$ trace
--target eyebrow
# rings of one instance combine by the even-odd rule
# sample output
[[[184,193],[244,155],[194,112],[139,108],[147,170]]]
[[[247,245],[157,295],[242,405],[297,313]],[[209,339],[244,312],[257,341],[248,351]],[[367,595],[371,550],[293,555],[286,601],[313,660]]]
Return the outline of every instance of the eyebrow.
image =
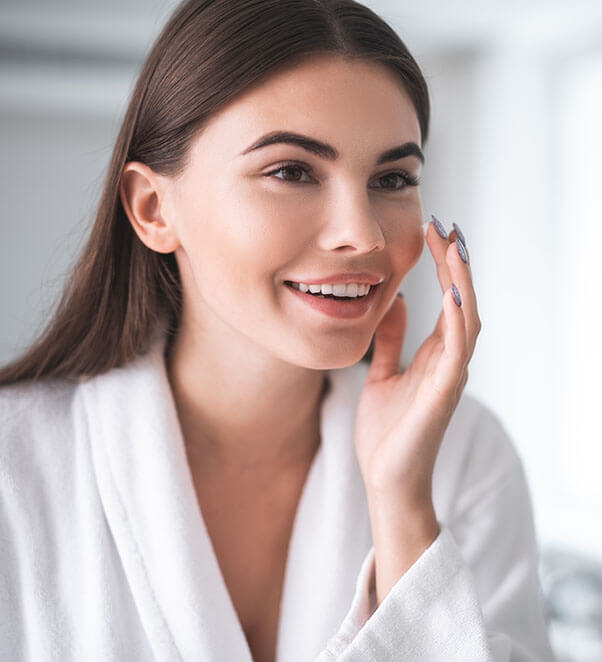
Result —
[[[337,160],[339,156],[339,152],[331,145],[301,134],[285,131],[274,131],[262,136],[243,151],[240,155],[243,155],[266,146],[279,143],[290,144],[298,146],[313,154],[331,161]],[[412,155],[418,157],[424,165],[424,156],[422,151],[418,145],[414,142],[407,142],[383,152],[377,159],[377,165],[397,160]]]

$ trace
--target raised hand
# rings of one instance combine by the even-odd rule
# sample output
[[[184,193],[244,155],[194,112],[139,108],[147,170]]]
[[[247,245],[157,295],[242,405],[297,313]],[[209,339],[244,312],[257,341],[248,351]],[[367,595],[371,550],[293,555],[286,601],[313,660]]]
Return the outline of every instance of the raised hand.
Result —
[[[442,309],[434,330],[421,345],[411,363],[404,372],[400,371],[400,358],[406,330],[407,310],[405,300],[396,296],[375,332],[373,358],[358,405],[355,427],[355,449],[370,503],[373,533],[391,541],[396,540],[398,524],[411,538],[411,519],[416,524],[416,551],[405,558],[407,566],[427,539],[432,539],[438,531],[434,517],[431,487],[435,461],[446,429],[455,410],[468,377],[468,367],[481,327],[470,266],[462,260],[454,229],[451,236],[442,237],[431,220],[426,229],[426,241],[436,264],[437,274],[442,290]],[[461,306],[455,302],[452,282],[461,298]],[[394,583],[396,576],[390,576],[388,582],[381,581],[381,585]]]

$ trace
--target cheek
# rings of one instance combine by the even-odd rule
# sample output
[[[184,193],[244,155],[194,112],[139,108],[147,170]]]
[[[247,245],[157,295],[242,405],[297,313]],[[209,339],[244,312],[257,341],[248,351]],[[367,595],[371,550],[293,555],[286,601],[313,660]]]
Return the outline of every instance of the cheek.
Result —
[[[408,258],[410,261],[410,268],[414,266],[418,261],[422,254],[426,245],[422,224],[417,228],[413,228],[407,241],[408,247]]]
[[[426,241],[424,236],[422,216],[420,212],[416,213],[412,208],[411,212],[396,218],[389,224],[389,231],[386,237],[387,243],[391,248],[392,259],[395,264],[396,270],[405,273],[411,269],[419,260],[426,245]]]
[[[186,231],[186,249],[198,278],[214,283],[221,279],[222,287],[229,281],[241,293],[254,289],[267,279],[273,279],[273,275],[290,257],[295,255],[300,240],[294,229],[298,220],[286,212],[282,205],[277,205],[266,195],[250,194],[247,190],[246,194],[232,195],[224,194],[205,203],[189,216]]]
[[[278,195],[262,189],[259,184],[254,187],[241,187],[239,196],[231,202],[231,214],[232,224],[228,231],[232,245],[245,254],[249,254],[260,265],[264,265],[264,271],[268,272],[275,267],[279,268],[298,253],[300,247],[312,232],[307,221],[307,209],[299,205],[298,197],[287,199],[282,194]]]
[[[241,261],[252,265],[254,276],[271,275],[275,269],[279,269],[296,251],[294,247],[298,246],[299,238],[295,230],[299,225],[291,214],[272,204],[265,198],[251,202],[246,201],[240,207],[240,213],[236,212],[231,216],[231,220],[221,231],[222,242],[232,256],[237,255]]]

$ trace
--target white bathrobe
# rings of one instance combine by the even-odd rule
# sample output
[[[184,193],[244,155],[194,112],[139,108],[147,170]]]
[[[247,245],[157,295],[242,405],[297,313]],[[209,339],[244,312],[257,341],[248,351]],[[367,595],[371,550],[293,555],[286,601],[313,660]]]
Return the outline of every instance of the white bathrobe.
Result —
[[[164,339],[159,335],[150,352],[126,366],[76,383],[47,379],[29,388],[17,384],[0,389],[0,660],[4,662],[252,662],[252,657],[213,550],[197,500],[163,358]],[[520,662],[553,660],[544,618],[531,500],[521,462],[499,419],[474,397],[464,393],[443,439],[433,478],[434,505],[441,532],[374,610],[374,551],[364,486],[355,455],[353,436],[355,409],[369,366],[360,364],[329,372],[331,387],[322,403],[320,445],[301,495],[288,552],[277,642],[277,662]]]

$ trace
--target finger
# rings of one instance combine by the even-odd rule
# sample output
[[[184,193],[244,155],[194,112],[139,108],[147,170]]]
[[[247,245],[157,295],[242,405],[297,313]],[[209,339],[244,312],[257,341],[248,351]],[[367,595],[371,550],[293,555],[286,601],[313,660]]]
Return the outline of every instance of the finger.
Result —
[[[449,238],[453,243],[458,238],[462,242],[468,257],[468,264],[470,267],[470,255],[468,251],[467,242],[465,236],[459,226],[454,222],[452,222],[452,228],[449,233]]]
[[[459,388],[459,396],[460,396],[466,385],[469,376],[469,372],[467,367],[465,367],[462,378]]]
[[[440,312],[432,334],[437,337],[443,339],[445,334],[445,313],[443,307]]]
[[[461,251],[464,246],[458,238],[447,249],[446,259],[452,280],[460,294],[465,323],[468,358],[472,357],[478,336],[482,326],[478,312],[477,301],[472,278],[472,273],[469,267],[469,262],[465,263],[461,256]]]
[[[383,380],[395,374],[399,374],[401,354],[407,323],[407,307],[404,299],[396,295],[390,307],[376,329],[374,337],[374,345],[372,358],[366,379],[367,383]]]
[[[451,288],[443,294],[442,301],[443,313],[445,320],[444,325],[445,331],[443,339],[444,347],[436,368],[434,378],[435,387],[441,394],[453,397],[463,377],[465,368],[468,361],[467,350],[466,329],[462,307],[456,305]]]
[[[446,259],[446,254],[450,241],[448,235],[446,239],[438,233],[433,220],[428,222],[425,236],[426,242],[436,264],[437,276],[443,292],[451,287],[452,279]],[[445,227],[438,221],[441,231],[445,234],[447,234]],[[437,219],[433,214],[432,219]]]

